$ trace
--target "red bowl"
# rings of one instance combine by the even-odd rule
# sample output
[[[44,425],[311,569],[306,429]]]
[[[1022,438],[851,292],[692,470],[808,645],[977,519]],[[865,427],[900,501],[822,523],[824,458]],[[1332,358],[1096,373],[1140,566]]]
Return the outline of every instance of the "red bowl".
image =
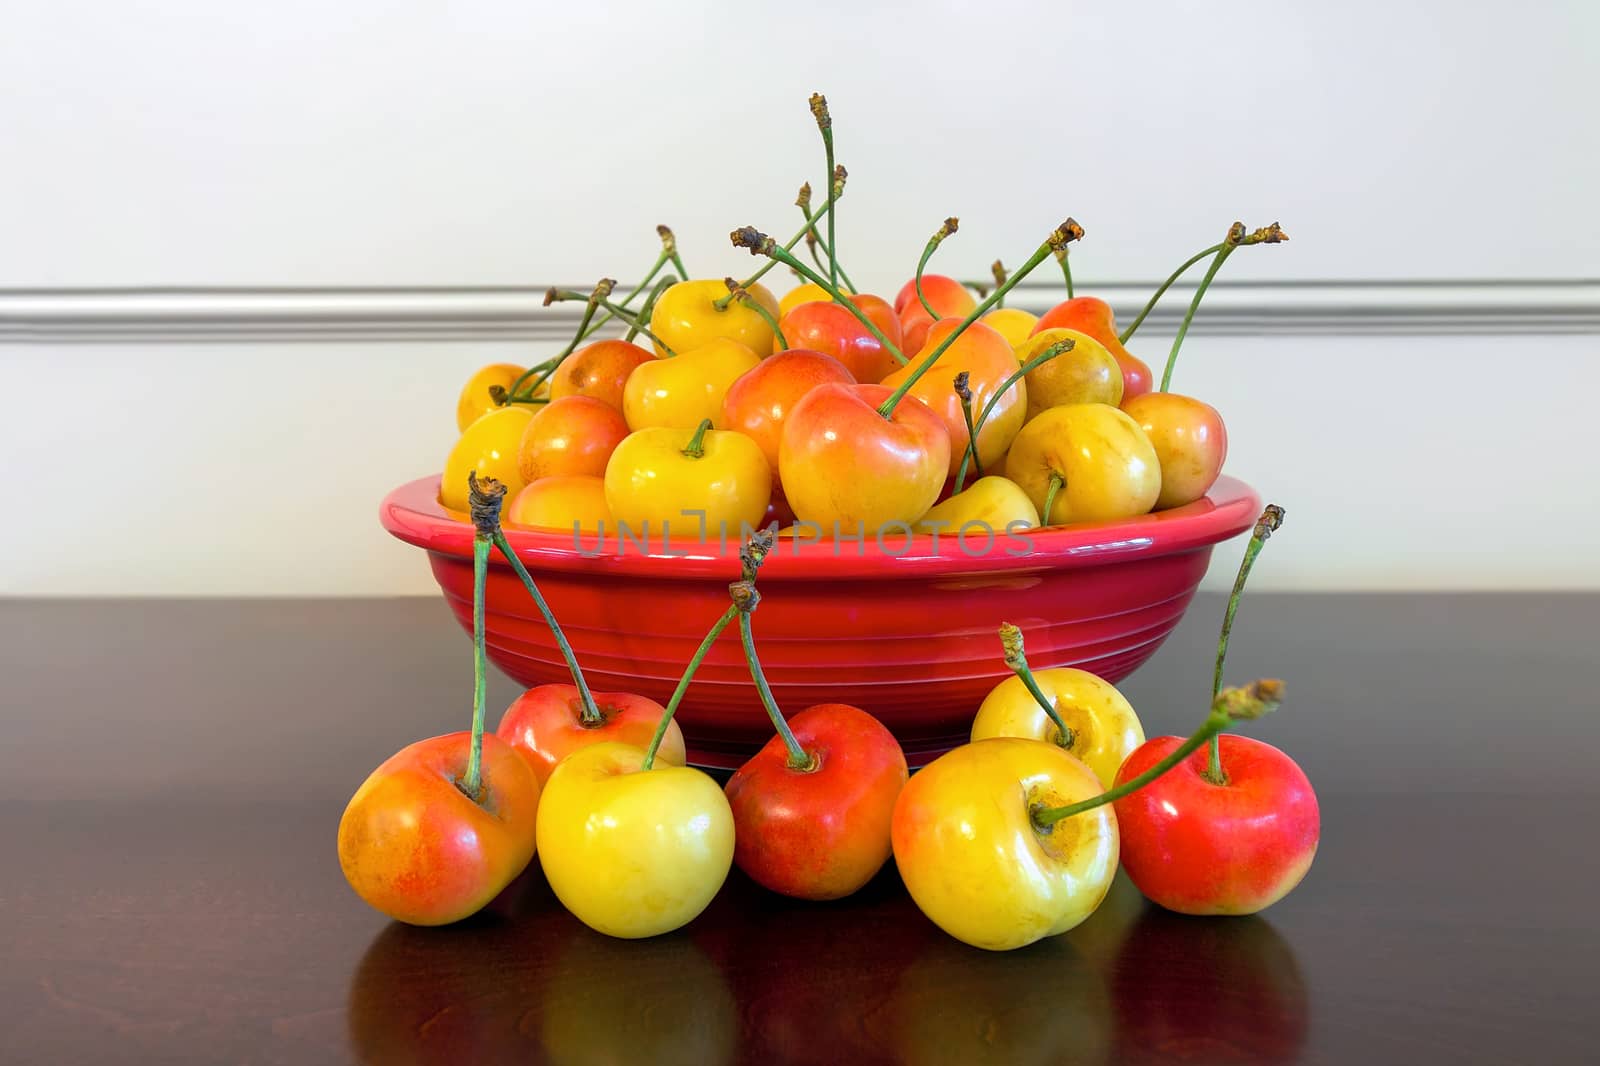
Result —
[[[879,717],[899,739],[915,766],[966,740],[972,717],[985,695],[1007,675],[996,630],[1006,620],[1022,627],[1033,666],[1077,666],[1116,682],[1147,661],[1176,625],[1206,571],[1213,546],[1253,527],[1262,503],[1250,486],[1224,476],[1205,499],[1181,508],[1114,522],[1025,532],[1029,547],[1000,535],[986,552],[982,538],[886,535],[882,543],[808,543],[781,537],[760,573],[761,604],[752,621],[762,662],[780,707],[790,714],[824,701],[855,704]],[[703,635],[729,604],[727,584],[739,576],[738,541],[651,540],[646,548],[588,535],[507,527],[507,539],[533,575],[572,644],[593,689],[636,692],[665,704]],[[706,658],[677,714],[694,763],[736,767],[772,735],[747,670],[735,628],[728,629]],[[401,485],[381,503],[380,521],[397,538],[427,550],[434,575],[463,628],[471,629],[472,529],[464,516],[441,507],[437,475]],[[488,657],[522,685],[566,681],[568,673],[548,629],[508,563],[491,566],[486,603]]]

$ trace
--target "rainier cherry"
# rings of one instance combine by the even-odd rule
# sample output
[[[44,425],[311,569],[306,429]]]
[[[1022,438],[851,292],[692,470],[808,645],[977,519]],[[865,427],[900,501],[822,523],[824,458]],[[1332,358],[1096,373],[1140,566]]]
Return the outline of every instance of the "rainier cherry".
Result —
[[[352,797],[340,821],[337,840],[341,868],[349,884],[363,900],[387,916],[416,925],[437,925],[457,921],[479,911],[525,869],[535,850],[535,822],[541,788],[532,771],[510,746],[484,733],[486,673],[484,604],[488,557],[494,540],[499,537],[498,516],[504,489],[498,483],[469,475],[474,536],[474,698],[471,730],[421,741],[406,747],[375,770]]]

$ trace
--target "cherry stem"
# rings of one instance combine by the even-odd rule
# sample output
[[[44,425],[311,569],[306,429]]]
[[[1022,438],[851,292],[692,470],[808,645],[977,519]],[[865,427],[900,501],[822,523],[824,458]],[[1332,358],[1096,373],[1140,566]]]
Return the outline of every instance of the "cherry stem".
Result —
[[[925,297],[922,287],[922,278],[927,263],[944,239],[958,231],[959,219],[955,217],[948,217],[926,245],[918,263],[914,277],[914,287],[918,301],[932,319],[936,321],[941,317]]]
[[[830,195],[816,214],[807,216],[806,228],[803,228],[781,247],[785,252],[789,251],[804,238],[809,229],[826,214],[830,215],[836,201],[836,196]],[[768,262],[743,281],[742,285],[747,288],[758,281],[778,263],[778,258],[771,258]],[[713,306],[720,311],[725,310],[732,301],[732,293],[713,302]],[[835,190],[842,191],[842,183],[836,183]],[[786,261],[793,268],[793,262]]]
[[[1213,677],[1212,696],[1214,700],[1222,688],[1223,667],[1234,621],[1245,584],[1255,561],[1266,541],[1282,524],[1284,509],[1277,505],[1268,505],[1258,519],[1248,543],[1228,601],[1220,633]],[[1226,784],[1226,776],[1221,765],[1219,741],[1213,736],[1209,748],[1208,767],[1204,775],[1213,784]]]
[[[743,287],[731,277],[725,277],[724,282],[729,291],[740,304],[756,312],[768,325],[773,332],[780,346],[780,350],[787,350],[789,346],[785,337],[775,316]]]
[[[899,386],[878,409],[881,416],[888,420],[902,398],[962,333],[992,308],[1056,249],[1082,237],[1084,230],[1070,217],[1056,229],[1017,272],[1012,275],[962,321]]]
[[[837,258],[832,256],[830,247],[816,232],[814,228],[808,233],[806,240],[809,252],[820,270],[827,269],[821,258],[821,254],[827,254],[837,271],[844,288],[852,293],[859,291]]]
[[[991,270],[995,281],[996,288],[1002,288],[1005,284],[1007,274],[1005,269],[1001,260],[997,259],[991,266]],[[996,306],[999,308],[1004,308],[1004,300],[1003,296]]]
[[[636,324],[627,331],[624,337],[626,341],[632,342],[639,332],[638,322],[645,322],[650,320],[654,307],[662,294],[669,288],[680,280],[676,275],[669,273],[656,282],[645,302],[642,304],[636,317]]]
[[[507,560],[534,602],[549,628],[566,663],[579,696],[581,724],[592,727],[604,723],[604,718],[597,706],[569,642],[533,579],[520,559],[512,549],[497,521],[493,536],[493,543]]]
[[[704,440],[706,433],[712,429],[713,421],[708,418],[701,421],[688,443],[681,451],[684,456],[694,459],[703,458],[705,453]]]
[[[1054,701],[1046,697],[1038,685],[1025,656],[1022,630],[1010,623],[1002,623],[999,630],[1004,652],[1004,661],[1022,683],[1057,729],[1055,741],[1061,748],[1070,748],[1075,740],[1074,731],[1067,726],[1061,717]]]
[[[803,750],[778,707],[762,668],[755,648],[751,622],[751,615],[760,599],[752,581],[740,581],[729,586],[739,618],[741,640],[748,669],[767,714],[788,753],[786,764],[790,770],[809,771],[816,768],[816,759]]]
[[[973,394],[969,384],[970,376],[969,371],[962,371],[956,375],[952,386],[960,401],[964,420],[969,437],[960,472],[964,473],[967,458],[970,457],[976,469],[976,475],[980,478],[985,475],[977,454],[977,428],[974,422],[972,407]],[[961,487],[959,483],[955,487],[956,492],[960,492]]]
[[[682,277],[688,279],[689,273],[681,258],[676,244],[675,233],[665,224],[656,226],[658,235],[662,242],[662,255],[669,259]],[[649,282],[645,281],[635,290],[635,294]]]
[[[1223,246],[1221,242],[1196,253],[1174,271],[1149,299],[1137,317],[1119,336],[1119,343],[1126,344],[1172,285],[1190,268],[1201,260],[1220,251]]]
[[[989,400],[975,423],[976,431],[972,435],[954,484],[954,492],[961,492],[969,461],[976,463],[976,439],[991,413],[1008,391],[1031,371],[1062,354],[1073,349],[1075,342],[1068,338],[1057,342],[1024,364],[1008,378]]]
[[[1290,239],[1277,222],[1247,233],[1242,223],[1236,221],[1231,227],[1197,289],[1174,341],[1165,366],[1160,388],[1162,392],[1168,391],[1170,380],[1178,353],[1203,296],[1222,265],[1236,248],[1258,244],[1276,244]]]
[[[1061,267],[1064,278],[1068,299],[1074,298],[1074,288],[1067,248],[1065,244],[1054,252]]]
[[[1197,289],[1176,335],[1165,365],[1159,391],[1164,392],[1168,391],[1177,356],[1199,305],[1206,291],[1222,265],[1232,253],[1236,245],[1225,242],[1223,247],[1217,252]]]
[[[717,639],[739,613],[737,606],[730,606],[712,626],[689,662],[663,713],[644,758],[642,769],[652,769],[656,754],[668,728],[695,674]],[[761,564],[775,542],[775,534],[768,529],[755,534],[741,549],[741,581],[735,584],[753,582]]]
[[[613,290],[616,283],[613,279],[602,278],[588,297],[573,293],[573,298],[584,299],[588,302],[573,338],[562,351],[550,359],[526,369],[513,383],[509,391],[511,396],[530,395],[538,388],[538,381],[524,394],[521,387],[539,370],[555,367],[573,351],[586,335],[585,331],[593,318],[597,308]],[[552,288],[546,291],[543,303],[546,307],[555,302],[556,289]]]
[[[1220,688],[1233,614],[1254,560],[1262,545],[1281,524],[1284,512],[1280,506],[1269,503],[1258,520],[1231,596],[1215,661],[1213,692],[1208,715],[1198,730],[1166,757],[1144,773],[1097,796],[1063,807],[1034,810],[1034,821],[1039,828],[1046,829],[1057,821],[1124,797],[1158,778],[1223,731],[1233,721],[1259,717],[1276,709],[1283,702],[1284,682],[1273,679],[1261,679],[1241,688]],[[1227,783],[1218,763],[1216,779],[1211,776],[1213,767],[1209,765],[1202,775],[1210,783],[1220,785]]]
[[[831,118],[825,97],[818,93],[813,93],[809,100],[809,105],[820,131],[825,149],[826,169],[830,182],[837,182],[835,169],[834,146]],[[836,288],[839,278],[839,273],[836,251],[835,213],[830,212],[827,219],[828,229],[826,248],[829,264],[830,281]]]
[[[486,684],[487,670],[485,624],[486,583],[489,557],[493,541],[499,530],[499,511],[506,492],[505,486],[494,479],[477,480],[475,473],[469,473],[469,506],[475,529],[473,545],[473,635],[474,681],[473,710],[467,767],[458,786],[475,803],[482,803],[482,751],[486,709]]]
[[[783,262],[809,281],[823,289],[833,301],[846,309],[878,340],[894,359],[903,364],[908,360],[857,304],[842,294],[833,284],[792,255],[788,249],[777,246],[770,237],[751,227],[745,227],[730,234],[734,246],[748,248],[753,255],[767,255],[775,262]]]
[[[637,333],[643,334],[665,351],[668,357],[674,357],[676,353],[640,322],[636,316],[616,305],[602,299],[598,302],[598,306],[606,310]],[[546,293],[546,303],[592,298],[570,290],[560,290],[553,288]]]
[[[1052,471],[1041,515],[1041,525],[1046,527],[1051,526],[1050,515],[1057,493],[1065,483],[1063,475]]]
[[[1197,731],[1153,767],[1133,779],[1088,799],[1060,807],[1035,809],[1031,812],[1036,827],[1045,830],[1061,820],[1119,800],[1161,777],[1237,719],[1259,717],[1274,710],[1282,703],[1284,683],[1275,679],[1261,679],[1246,687],[1225,689],[1213,702],[1210,713]]]

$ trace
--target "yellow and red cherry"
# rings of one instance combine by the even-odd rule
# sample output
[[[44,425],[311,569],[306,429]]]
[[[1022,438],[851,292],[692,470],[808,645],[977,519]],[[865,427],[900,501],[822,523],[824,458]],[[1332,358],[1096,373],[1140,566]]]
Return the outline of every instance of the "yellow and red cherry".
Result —
[[[1302,769],[1281,750],[1251,738],[1225,733],[1218,738],[1225,779],[1217,784],[1207,779],[1208,752],[1199,749],[1154,782],[1114,803],[1125,840],[1123,862],[1132,881],[1149,899],[1170,910],[1194,915],[1253,914],[1282,899],[1302,880],[1312,864],[1320,838],[1320,814],[1316,796]],[[1182,738],[1159,736],[1131,754],[1118,775],[1119,783],[1144,773],[1179,746]]]
[[[616,522],[651,537],[669,537],[674,526],[681,536],[689,530],[738,537],[742,528],[756,529],[767,512],[771,496],[772,472],[759,446],[743,433],[712,429],[709,418],[693,429],[660,427],[638,430],[625,438],[613,453],[604,477],[606,502]]]
[[[922,293],[936,313],[931,315],[916,296],[915,279],[902,288],[895,301],[895,309],[900,318],[904,352],[920,352],[926,344],[929,330],[935,321],[942,319],[962,320],[977,307],[977,300],[970,291],[953,279],[942,275],[924,274],[922,278]]]
[[[743,433],[758,445],[774,471],[774,492],[782,486],[779,474],[779,448],[783,426],[794,406],[811,390],[821,384],[855,384],[855,380],[847,368],[835,358],[821,352],[792,348],[771,356],[735,381],[724,396],[722,414],[718,424],[727,429]]]
[[[697,347],[681,351],[674,357],[654,360],[637,368],[629,378],[624,389],[623,412],[628,428],[632,430],[660,427],[691,430],[708,418],[720,429],[722,425],[724,396],[735,381],[761,364],[761,357],[744,343],[726,339],[714,339]]]
[[[823,384],[812,389],[794,406],[784,424],[780,445],[780,474],[786,498],[797,518],[818,527],[826,536],[874,533],[891,523],[913,524],[936,502],[949,473],[951,443],[944,420],[919,398],[907,395],[886,418],[877,410],[895,390],[879,384]]]
[[[1204,497],[1220,475],[1227,453],[1227,433],[1222,417],[1214,407],[1191,397],[1165,392],[1149,392],[1124,402],[1123,409],[1143,430],[1154,448],[1161,470],[1161,490],[1155,505],[1157,509],[1179,507]]]
[[[1085,765],[1058,746],[1030,739],[999,737],[972,742],[945,754],[912,776],[900,795],[892,819],[893,854],[901,877],[918,908],[946,932],[969,945],[993,951],[1010,950],[1068,931],[1092,914],[1108,891],[1118,866],[1118,822],[1107,804],[1044,827],[1035,822],[1034,810],[1071,805],[1102,793],[1100,782]]]
[[[499,406],[489,391],[496,385],[508,391],[522,375],[524,368],[508,363],[497,363],[482,367],[473,374],[464,385],[458,397],[456,420],[458,431],[463,431],[478,417]]]
[[[1026,424],[1013,443],[1006,459],[1005,475],[1020,486],[1039,509],[1043,526],[1117,519],[1148,513],[1160,493],[1160,466],[1153,446],[1133,419],[1119,409],[1105,404],[1079,404],[1047,409]]]
[[[1121,404],[1124,384],[1120,366],[1105,347],[1084,333],[1063,328],[1052,328],[1036,333],[1014,349],[1019,364],[1025,364],[1059,341],[1071,339],[1074,346],[1035,367],[1026,374],[1028,407],[1027,418],[1031,419],[1047,408],[1082,403],[1100,403],[1115,407]]]
[[[625,382],[637,367],[653,362],[655,358],[650,351],[632,343],[617,339],[609,339],[591,343],[573,352],[558,366],[551,379],[551,396],[553,400],[576,395],[590,396],[622,411]]]
[[[652,308],[649,326],[651,333],[661,342],[656,345],[657,354],[664,357],[670,352],[681,354],[720,339],[735,341],[762,355],[772,352],[774,335],[769,323],[760,313],[739,300],[730,300],[729,289],[722,279],[679,281],[666,289]],[[777,317],[779,303],[771,292],[758,282],[746,286],[750,294],[773,318]]]
[[[993,689],[980,706],[971,728],[972,741],[998,736],[1022,737],[1057,744],[1089,767],[1105,789],[1111,787],[1124,760],[1145,741],[1144,730],[1132,706],[1114,686],[1089,672],[1072,668],[1051,668],[1030,671],[1029,676],[1052,707],[1054,719],[1042,706],[1020,675],[1007,678]]]
[[[604,528],[614,528],[614,522],[605,500],[603,477],[584,475],[564,475],[544,478],[531,482],[520,490],[505,507],[503,517],[507,524],[532,528],[551,529],[572,532],[600,532]]]
[[[506,486],[508,499],[525,485],[518,466],[521,440],[537,409],[535,405],[511,404],[487,412],[469,426],[452,447],[447,457],[441,481],[439,500],[446,508],[463,513],[468,510],[468,474],[474,474],[480,479],[491,478]]]
[[[1013,350],[997,332],[979,323],[973,323],[944,349],[931,369],[924,370],[907,393],[922,400],[944,420],[951,444],[950,477],[956,474],[970,439],[962,400],[954,383],[957,375],[965,371],[971,395],[970,408],[974,418],[987,409],[989,413],[978,432],[977,452],[979,464],[986,469],[1001,460],[1024,423],[1028,401],[1027,387],[1022,379],[1009,383],[1002,394],[1001,389],[1019,368]],[[894,390],[919,370],[937,347],[962,324],[957,319],[945,319],[931,326],[922,350],[909,363],[886,376],[881,383]],[[988,405],[997,394],[1001,397],[991,410]]]
[[[1149,366],[1125,349],[1118,337],[1112,308],[1104,300],[1087,296],[1068,299],[1045,313],[1034,326],[1033,333],[1038,334],[1048,329],[1067,328],[1086,334],[1104,346],[1117,361],[1124,377],[1123,401],[1150,391],[1153,386],[1153,376]]]
[[[611,452],[630,431],[626,421],[615,407],[593,396],[576,395],[560,398],[532,408],[535,412],[525,428],[519,445],[518,468],[522,480],[530,484],[540,479],[561,476],[602,476]]]
[[[900,365],[891,352],[846,308],[830,300],[801,303],[783,318],[780,326],[790,348],[818,351],[833,357],[846,367],[857,382],[877,382]],[[884,300],[869,294],[848,297],[897,348],[902,343],[899,320]]]
[[[525,757],[541,785],[547,782],[557,765],[574,751],[600,742],[614,741],[647,749],[664,713],[664,708],[653,700],[630,693],[593,692],[595,715],[586,719],[583,700],[576,686],[568,684],[548,684],[527,689],[508,707],[495,732]],[[681,730],[675,721],[669,721],[656,758],[680,767],[686,764],[686,750]]]

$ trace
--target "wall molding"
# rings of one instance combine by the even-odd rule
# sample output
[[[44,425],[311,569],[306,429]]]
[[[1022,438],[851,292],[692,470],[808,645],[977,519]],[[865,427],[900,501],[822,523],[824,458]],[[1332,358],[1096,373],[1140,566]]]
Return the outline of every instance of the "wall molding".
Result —
[[[542,307],[543,287],[303,287],[211,288],[201,287],[0,289],[0,343],[111,343],[256,342],[555,341],[570,338],[582,308],[576,303]],[[1216,282],[1207,297],[1196,327],[1211,335],[1438,334],[1600,333],[1600,279]],[[1136,313],[1158,282],[1096,283],[1094,293],[1111,301],[1121,322]],[[1143,328],[1154,334],[1174,332],[1193,293],[1193,282],[1174,286]],[[1015,290],[1007,304],[1038,312],[1061,299],[1059,283],[1028,283]]]

